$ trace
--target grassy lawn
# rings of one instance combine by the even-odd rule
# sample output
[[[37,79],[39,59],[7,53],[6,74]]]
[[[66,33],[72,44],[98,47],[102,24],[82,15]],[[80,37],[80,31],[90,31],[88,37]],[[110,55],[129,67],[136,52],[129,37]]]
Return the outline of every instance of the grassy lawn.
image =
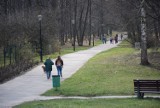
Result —
[[[160,104],[159,99],[145,99],[141,100],[137,99],[91,99],[87,100],[73,99],[64,99],[60,100],[56,100],[42,101],[29,102],[18,106],[12,107],[15,108],[159,108]]]
[[[134,95],[133,83],[133,79],[159,79],[160,77],[160,70],[154,69],[155,68],[140,65],[140,56],[139,51],[132,48],[131,47],[127,42],[123,42],[121,45],[108,51],[105,51],[97,55],[91,59],[75,74],[70,78],[61,83],[61,87],[58,91],[54,91],[53,88],[42,95],[51,96],[59,95],[72,96],[70,95],[79,96],[86,96],[107,95]]]
[[[109,95],[134,95],[133,83],[133,79],[159,79],[160,75],[160,70],[155,69],[152,67],[143,66],[139,65],[140,61],[140,56],[139,51],[132,48],[127,42],[123,42],[121,45],[108,51],[105,51],[97,55],[91,59],[76,73],[70,78],[61,83],[61,87],[56,91],[52,89],[43,94],[43,95],[50,96],[56,96],[60,95],[69,96],[86,96]],[[159,108],[160,104],[160,99],[155,99],[149,98],[145,99],[130,98],[126,99],[60,99],[45,101],[37,101],[29,102],[13,107],[16,108],[107,108]]]

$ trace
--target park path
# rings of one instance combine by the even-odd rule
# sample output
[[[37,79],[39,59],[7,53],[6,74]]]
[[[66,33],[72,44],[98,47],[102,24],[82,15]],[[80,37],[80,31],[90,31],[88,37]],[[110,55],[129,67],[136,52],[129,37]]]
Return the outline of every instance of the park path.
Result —
[[[31,101],[41,99],[48,99],[50,98],[40,96],[40,94],[41,94],[48,90],[52,88],[52,80],[47,80],[45,75],[41,67],[44,64],[40,64],[42,65],[39,65],[25,73],[25,74],[15,78],[5,83],[0,85],[0,108],[9,108],[11,107],[27,101]],[[60,80],[63,81],[71,76],[81,67],[91,58],[97,54],[101,52],[112,48],[117,46],[119,44],[110,44],[108,41],[106,44],[102,44],[98,46],[96,46],[87,50],[80,51],[62,56],[63,61],[64,59],[63,78]],[[56,75],[57,71],[56,72],[56,68],[54,64],[53,67],[52,75]],[[49,97],[52,98],[56,99],[56,97]],[[54,58],[53,61],[55,61]]]

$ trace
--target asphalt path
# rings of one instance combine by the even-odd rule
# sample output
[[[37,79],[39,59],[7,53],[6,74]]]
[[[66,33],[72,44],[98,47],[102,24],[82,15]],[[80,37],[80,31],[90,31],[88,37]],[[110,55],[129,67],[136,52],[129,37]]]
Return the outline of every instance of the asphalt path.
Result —
[[[9,108],[16,105],[20,104],[27,101],[31,101],[39,99],[50,99],[45,97],[39,96],[43,93],[48,90],[52,88],[52,80],[47,80],[46,76],[42,69],[42,66],[43,64],[37,66],[25,73],[25,74],[15,78],[5,83],[0,85],[0,108]],[[78,70],[91,58],[97,54],[103,51],[105,51],[117,46],[120,43],[116,44],[110,44],[108,41],[106,44],[102,44],[94,47],[87,50],[80,51],[73,53],[67,54],[63,56],[62,55],[63,62],[64,60],[63,74],[63,78],[61,78],[61,81],[63,81],[71,76]],[[52,75],[57,75],[57,73],[55,65],[53,65],[53,68]],[[53,59],[53,63],[55,60],[56,59]]]

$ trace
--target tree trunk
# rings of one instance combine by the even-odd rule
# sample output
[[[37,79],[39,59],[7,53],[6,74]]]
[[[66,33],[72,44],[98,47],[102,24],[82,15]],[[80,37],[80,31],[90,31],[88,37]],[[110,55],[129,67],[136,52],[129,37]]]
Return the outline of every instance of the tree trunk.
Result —
[[[60,0],[60,4],[61,14],[61,19],[60,32],[60,39],[61,45],[62,45],[66,44],[64,42],[64,31],[65,33],[64,28],[65,28],[64,19],[64,0]]]
[[[89,0],[89,47],[91,44],[91,38],[92,32],[91,34],[92,31],[91,24],[92,20],[91,22],[91,17],[92,13],[90,12],[92,12],[91,7],[91,0]]]
[[[83,29],[82,34],[80,37],[80,41],[79,46],[83,46],[83,41],[86,28],[87,23],[87,19],[89,10],[89,0],[88,1],[88,3],[85,17],[84,25]]]
[[[148,60],[147,51],[147,40],[146,37],[147,39],[146,30],[146,16],[145,11],[143,6],[142,5],[141,12],[141,65],[148,65],[149,64]]]
[[[83,22],[82,24],[83,20],[82,22],[84,9],[85,6],[83,5],[81,5],[81,9],[79,21],[79,28],[78,26],[79,30],[78,29],[79,32],[79,36],[77,36],[78,43],[80,46],[82,33],[82,28]]]
[[[158,34],[157,23],[154,19],[154,26],[155,38],[156,39],[155,42],[155,47],[157,51],[158,49],[158,41],[159,43],[158,39],[159,41]]]

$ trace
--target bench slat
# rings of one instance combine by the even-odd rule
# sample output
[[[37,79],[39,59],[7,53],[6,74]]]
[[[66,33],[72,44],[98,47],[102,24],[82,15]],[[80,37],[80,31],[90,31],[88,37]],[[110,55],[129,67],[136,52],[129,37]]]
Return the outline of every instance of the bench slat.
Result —
[[[160,91],[160,80],[134,80],[134,92],[137,93],[137,97],[143,98],[145,92],[146,93],[158,93],[159,95]]]
[[[140,82],[139,86],[142,87],[160,87],[160,84],[141,84]],[[136,84],[135,87],[138,87],[138,84]]]
[[[156,81],[160,81],[160,80],[139,80],[135,79],[134,81],[144,82],[148,81],[150,82],[153,81],[151,82]]]
[[[155,89],[139,89],[139,91],[159,91],[160,92],[159,90]],[[138,89],[133,89],[136,91],[138,91]]]

